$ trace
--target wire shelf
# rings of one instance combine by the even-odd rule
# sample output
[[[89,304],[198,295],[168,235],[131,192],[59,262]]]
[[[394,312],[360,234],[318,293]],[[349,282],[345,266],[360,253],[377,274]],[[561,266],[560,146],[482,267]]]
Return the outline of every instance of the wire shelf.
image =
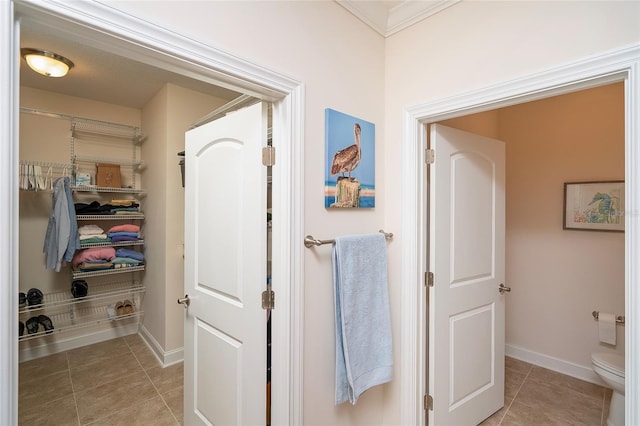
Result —
[[[72,271],[73,279],[94,277],[101,276],[117,274],[132,272],[144,271],[146,265],[141,265],[139,266],[132,266],[114,269],[108,269],[92,271],[85,272],[79,271]]]
[[[131,241],[111,242],[112,241],[97,243],[91,243],[83,244],[81,241],[80,248],[81,249],[99,247],[114,247],[133,246],[144,245],[144,240],[139,240],[135,241]]]
[[[113,214],[103,215],[76,215],[76,220],[83,221],[98,221],[121,220],[144,220],[145,216],[141,213],[139,214],[123,214],[117,215]]]

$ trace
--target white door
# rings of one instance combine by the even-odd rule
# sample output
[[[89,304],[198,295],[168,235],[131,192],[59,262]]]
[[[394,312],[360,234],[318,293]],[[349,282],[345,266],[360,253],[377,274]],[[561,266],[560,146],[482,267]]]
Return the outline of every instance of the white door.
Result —
[[[187,132],[185,145],[185,291],[190,300],[186,309],[184,353],[184,424],[247,425],[265,424],[266,408],[266,314],[261,305],[261,293],[266,287],[266,204],[267,174],[262,162],[262,149],[267,143],[267,109],[265,104],[259,103]]]
[[[433,398],[433,408],[428,417],[429,425],[474,425],[479,423],[504,405],[504,335],[505,296],[499,292],[500,283],[504,283],[505,191],[505,150],[502,142],[439,125],[432,125],[430,138],[435,160],[429,171],[429,266],[434,275],[434,284],[429,293],[429,393]]]

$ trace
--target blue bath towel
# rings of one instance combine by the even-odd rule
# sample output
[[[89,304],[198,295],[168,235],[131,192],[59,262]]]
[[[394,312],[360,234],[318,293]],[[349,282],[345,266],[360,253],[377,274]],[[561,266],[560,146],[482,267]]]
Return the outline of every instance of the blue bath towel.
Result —
[[[382,233],[345,236],[336,238],[333,253],[334,292],[336,337],[336,368],[335,401],[336,405],[348,400],[354,405],[362,393],[373,386],[389,382],[392,378],[392,342],[387,281],[386,241]]]

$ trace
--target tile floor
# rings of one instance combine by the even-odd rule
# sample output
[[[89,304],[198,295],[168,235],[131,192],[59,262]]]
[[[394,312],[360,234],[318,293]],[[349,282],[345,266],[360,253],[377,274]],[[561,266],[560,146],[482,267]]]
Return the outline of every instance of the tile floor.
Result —
[[[23,363],[19,367],[19,425],[90,425],[94,426],[113,425],[183,425],[183,363],[163,368],[147,346],[137,334],[76,349]]]
[[[611,395],[611,390],[606,388],[517,360],[507,357],[505,363],[505,406],[482,423],[483,426],[529,426],[558,425],[567,426],[572,425],[581,426],[592,425],[596,426],[605,425],[608,414],[608,407]]]
[[[139,336],[132,335],[19,364],[19,425],[90,425],[94,426],[113,425],[183,425],[183,363],[163,368]],[[481,424],[484,426],[605,425],[611,390],[508,357],[505,363],[505,406]]]

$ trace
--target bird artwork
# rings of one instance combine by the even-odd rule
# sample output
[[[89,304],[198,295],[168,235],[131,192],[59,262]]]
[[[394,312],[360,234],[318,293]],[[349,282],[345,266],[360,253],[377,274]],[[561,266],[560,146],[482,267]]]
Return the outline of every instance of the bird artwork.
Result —
[[[361,143],[360,145],[361,128],[359,124],[355,122],[354,127],[354,137],[355,143],[347,147],[336,152],[333,158],[331,170],[332,175],[342,173],[342,178],[346,178],[345,173],[348,173],[348,177],[351,181],[351,172],[356,169],[361,159]]]

